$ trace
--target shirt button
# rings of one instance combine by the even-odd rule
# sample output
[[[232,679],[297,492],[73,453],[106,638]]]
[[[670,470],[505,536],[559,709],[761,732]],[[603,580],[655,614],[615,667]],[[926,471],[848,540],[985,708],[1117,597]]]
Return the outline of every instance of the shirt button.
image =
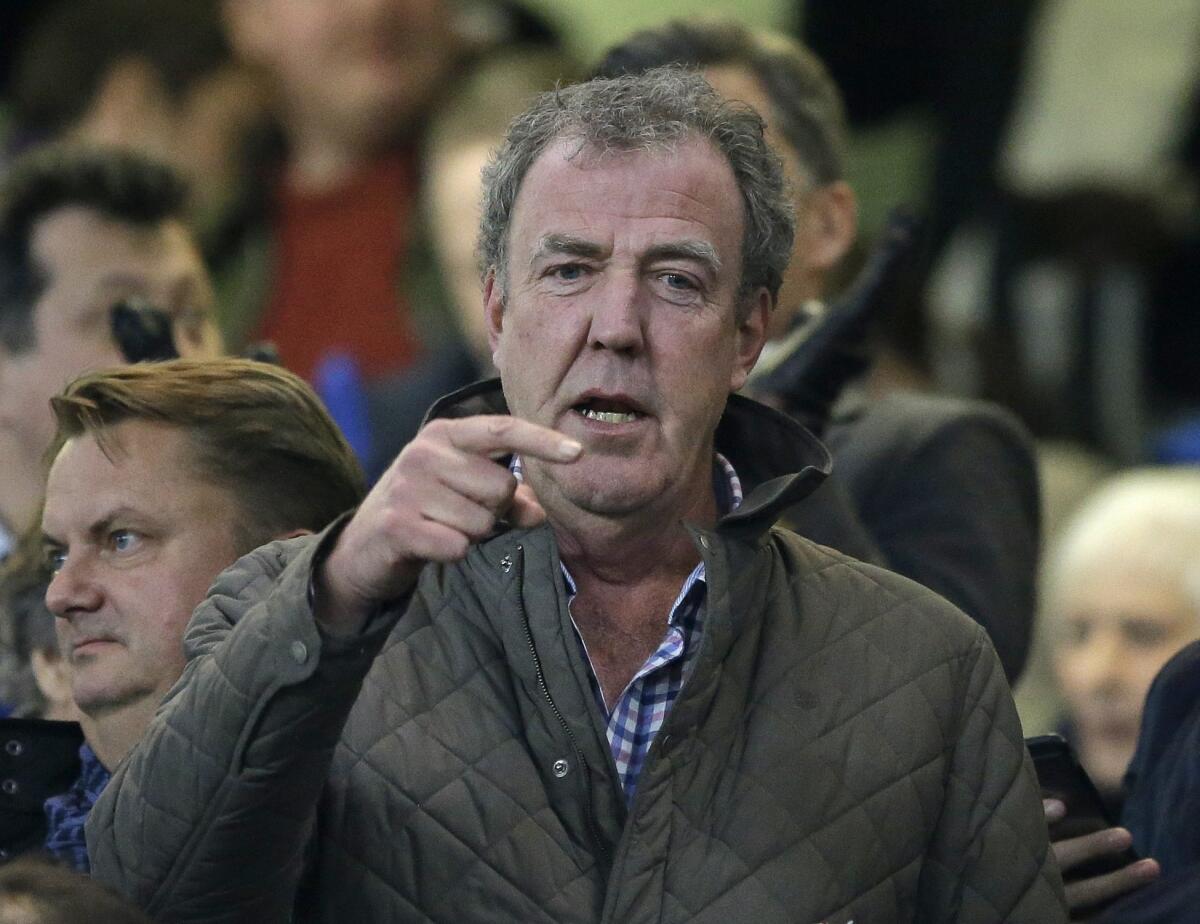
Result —
[[[7,741],[5,744],[5,750],[8,755],[15,757],[20,756],[24,750],[22,743],[18,740],[13,739]]]
[[[0,791],[9,796],[15,795],[19,791],[19,786],[16,780],[9,778],[0,783]]]
[[[308,657],[308,652],[307,647],[303,641],[296,640],[291,643],[290,650],[291,655],[297,664],[301,665],[305,663]]]
[[[569,772],[570,767],[568,761],[565,759],[560,758],[554,762],[552,769],[555,777],[559,779],[566,777]]]

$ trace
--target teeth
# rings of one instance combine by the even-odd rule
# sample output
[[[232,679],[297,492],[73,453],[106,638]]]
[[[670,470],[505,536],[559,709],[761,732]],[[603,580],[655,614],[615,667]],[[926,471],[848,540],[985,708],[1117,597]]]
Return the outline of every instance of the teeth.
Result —
[[[634,421],[638,415],[632,412],[627,413],[600,411],[589,409],[585,409],[581,412],[586,418],[598,421],[613,424],[629,422]]]

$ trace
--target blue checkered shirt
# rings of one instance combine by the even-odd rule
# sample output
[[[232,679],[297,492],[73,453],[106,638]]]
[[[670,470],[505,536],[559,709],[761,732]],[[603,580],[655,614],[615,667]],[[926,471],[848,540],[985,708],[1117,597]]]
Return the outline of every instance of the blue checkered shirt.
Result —
[[[47,799],[43,805],[47,822],[47,833],[44,845],[46,851],[79,872],[88,873],[90,869],[84,833],[84,824],[93,806],[110,779],[110,773],[106,770],[88,744],[84,743],[80,746],[81,774],[67,793]]]
[[[700,645],[703,631],[706,599],[705,567],[702,560],[686,579],[667,617],[667,632],[657,648],[646,660],[609,711],[581,634],[576,626],[576,635],[586,662],[595,699],[606,719],[606,734],[627,802],[631,805],[647,754],[682,686]],[[714,468],[714,485],[720,511],[727,514],[741,504],[743,492],[739,478],[729,461],[716,452]],[[576,585],[564,564],[562,568],[571,603],[576,593]],[[510,468],[520,481],[523,475],[520,458],[514,455]]]

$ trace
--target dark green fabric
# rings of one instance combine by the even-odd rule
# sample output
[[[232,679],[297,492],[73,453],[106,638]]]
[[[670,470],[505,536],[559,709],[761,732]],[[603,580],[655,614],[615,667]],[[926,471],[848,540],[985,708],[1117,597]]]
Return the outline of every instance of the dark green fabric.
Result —
[[[702,653],[652,749],[628,816],[570,618],[553,534],[548,527],[507,532],[476,546],[459,565],[427,567],[411,602],[381,616],[361,639],[322,638],[306,603],[313,558],[333,538],[296,540],[259,549],[223,575],[188,629],[188,673],[94,810],[87,830],[95,875],[139,901],[160,921],[286,921],[294,909],[297,921],[594,922],[1029,922],[1065,922],[1059,879],[1048,850],[1040,801],[1003,674],[983,632],[944,601],[905,579],[851,560],[768,525],[828,460],[781,416],[736,398],[719,432],[775,448],[793,472],[807,454],[817,465],[799,479],[767,464],[768,455],[721,444],[752,489],[739,514],[693,534],[706,565],[709,596]]]

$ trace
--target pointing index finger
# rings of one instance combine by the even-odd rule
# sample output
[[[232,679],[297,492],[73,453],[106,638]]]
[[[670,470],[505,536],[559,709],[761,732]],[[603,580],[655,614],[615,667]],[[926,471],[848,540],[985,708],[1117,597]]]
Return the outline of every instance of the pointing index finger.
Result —
[[[447,431],[450,443],[463,451],[489,457],[514,453],[550,462],[570,462],[578,458],[583,448],[580,443],[555,430],[517,417],[501,415],[481,415],[452,421]]]

